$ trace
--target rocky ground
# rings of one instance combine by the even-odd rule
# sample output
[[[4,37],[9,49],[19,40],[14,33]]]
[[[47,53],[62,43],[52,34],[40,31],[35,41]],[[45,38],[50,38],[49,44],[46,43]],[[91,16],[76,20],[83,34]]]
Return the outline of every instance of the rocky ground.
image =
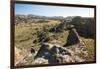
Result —
[[[88,57],[88,52],[83,45],[78,44],[73,48],[74,50],[69,49],[71,48],[65,48],[60,46],[56,44],[52,44],[46,43],[44,44],[43,44],[41,48],[37,54],[35,58],[35,62],[33,63],[38,64],[43,64],[43,63],[47,64],[51,64],[64,63],[79,62],[87,61],[86,60],[87,55]],[[84,57],[78,55],[83,54]]]
[[[41,23],[41,18],[37,19],[36,18],[34,22],[34,18],[30,17],[29,19],[33,22],[32,23],[25,23],[25,18],[26,19],[23,15],[22,19],[21,16],[16,18],[17,20],[15,27],[15,65],[25,65],[46,64],[50,64],[67,63],[75,63],[79,62],[94,61],[95,56],[95,41],[94,36],[95,31],[90,29],[94,27],[94,20],[91,18],[72,17],[69,17],[65,19],[60,18],[56,19],[48,18],[45,20],[43,20],[43,18]],[[91,26],[92,27],[88,28],[90,24]],[[19,22],[24,22],[22,23],[17,23]],[[26,21],[27,22],[27,19]]]

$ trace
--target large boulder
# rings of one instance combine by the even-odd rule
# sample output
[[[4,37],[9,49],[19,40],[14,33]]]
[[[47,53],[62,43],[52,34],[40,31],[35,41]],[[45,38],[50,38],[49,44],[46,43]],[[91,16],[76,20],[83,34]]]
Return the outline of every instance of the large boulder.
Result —
[[[35,62],[33,63],[38,64],[51,64],[64,63],[69,63],[78,62],[82,62],[86,60],[80,57],[81,56],[76,55],[75,51],[73,51],[70,49],[65,48],[60,46],[61,45],[47,43],[43,43],[41,46],[41,47],[34,59],[35,59]],[[80,50],[79,50],[81,53],[81,47]],[[82,46],[78,46],[80,47]]]
[[[95,19],[91,17],[85,17],[75,16],[71,16],[64,19],[66,20],[63,22],[64,26],[67,26],[68,28],[68,25],[74,25],[74,26],[79,34],[80,36],[88,38],[95,38],[95,34],[96,30],[95,32],[95,27],[96,23],[95,25]]]
[[[69,34],[65,44],[64,45],[64,46],[68,46],[76,44],[80,42],[80,39],[78,34],[75,28],[70,29],[72,28],[70,28]]]
[[[78,17],[74,17],[70,23],[70,24],[74,25],[76,29],[80,36],[82,36],[88,38],[94,38],[95,36],[95,19],[93,18],[85,18],[77,16]]]

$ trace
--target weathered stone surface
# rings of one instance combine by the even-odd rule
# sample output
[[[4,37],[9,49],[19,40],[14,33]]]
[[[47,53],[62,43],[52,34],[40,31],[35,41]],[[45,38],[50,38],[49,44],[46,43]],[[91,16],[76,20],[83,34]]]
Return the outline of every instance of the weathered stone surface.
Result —
[[[35,63],[38,64],[44,64],[42,63],[49,64],[63,63],[79,62],[82,62],[86,60],[87,59],[85,59],[78,55],[81,54],[82,52],[85,53],[85,54],[82,55],[87,57],[86,53],[87,54],[87,53],[80,48],[82,46],[76,46],[74,52],[73,50],[62,47],[56,44],[44,43],[43,43],[40,49],[35,57]]]
[[[33,62],[36,64],[48,64],[48,60],[43,58],[38,58]]]
[[[95,19],[93,18],[84,18],[77,16],[78,17],[74,17],[70,23],[70,24],[74,25],[76,29],[80,36],[82,36],[88,38],[94,38],[95,34]]]
[[[72,28],[73,29],[70,29],[68,37],[66,41],[67,41],[65,45],[63,46],[68,46],[76,44],[80,42],[80,39],[78,33],[77,34],[76,29]]]

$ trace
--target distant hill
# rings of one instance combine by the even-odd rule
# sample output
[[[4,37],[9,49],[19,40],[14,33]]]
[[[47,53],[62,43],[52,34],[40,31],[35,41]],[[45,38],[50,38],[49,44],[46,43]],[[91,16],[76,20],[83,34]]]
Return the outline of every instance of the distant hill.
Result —
[[[35,22],[42,21],[55,20],[60,20],[64,19],[64,18],[60,16],[56,16],[50,17],[45,16],[33,15],[15,15],[15,23],[30,23]]]

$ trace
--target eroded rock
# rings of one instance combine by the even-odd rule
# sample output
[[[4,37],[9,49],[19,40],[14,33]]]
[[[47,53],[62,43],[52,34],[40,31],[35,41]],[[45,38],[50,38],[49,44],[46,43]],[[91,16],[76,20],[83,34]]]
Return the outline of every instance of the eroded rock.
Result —
[[[79,48],[76,47],[74,52],[73,50],[62,47],[56,44],[44,43],[42,44],[40,49],[35,57],[35,63],[38,64],[43,64],[43,63],[47,64],[51,64],[64,63],[78,62],[82,62],[86,60],[87,59],[85,59],[78,55],[83,52],[85,51],[81,51],[81,48],[77,49]],[[80,47],[82,46],[77,46]],[[84,54],[83,55],[84,57]]]

